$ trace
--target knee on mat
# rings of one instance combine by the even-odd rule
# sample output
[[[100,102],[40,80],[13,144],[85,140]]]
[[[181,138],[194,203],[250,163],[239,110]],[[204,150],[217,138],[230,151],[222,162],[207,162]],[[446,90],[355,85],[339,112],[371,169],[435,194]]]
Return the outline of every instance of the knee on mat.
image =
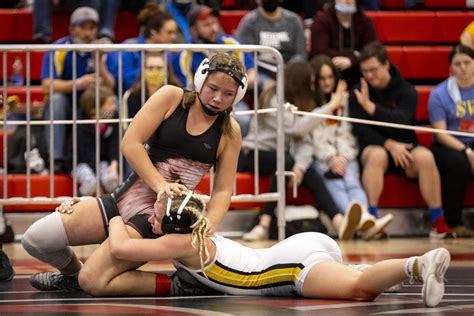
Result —
[[[34,223],[27,229],[22,238],[22,246],[30,255],[42,261],[50,264],[59,269],[69,264],[73,256],[73,253],[69,246],[69,242],[60,217],[59,213],[55,212],[42,218]]]
[[[375,293],[369,289],[365,286],[356,285],[351,292],[352,292],[353,296],[352,298],[353,300],[362,301],[372,301],[381,293]]]
[[[91,295],[98,297],[107,295],[106,287],[107,283],[103,281],[94,269],[89,267],[90,266],[84,265],[79,274],[78,281],[80,286],[82,290]]]

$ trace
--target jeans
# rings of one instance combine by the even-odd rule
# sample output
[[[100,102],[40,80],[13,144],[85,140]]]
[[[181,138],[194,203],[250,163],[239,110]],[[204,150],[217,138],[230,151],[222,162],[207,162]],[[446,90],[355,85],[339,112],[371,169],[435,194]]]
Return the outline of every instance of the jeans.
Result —
[[[313,167],[320,176],[322,177],[327,189],[330,193],[339,209],[344,213],[351,202],[352,201],[357,200],[364,206],[368,205],[367,195],[361,185],[360,178],[360,174],[358,162],[354,159],[346,164],[346,172],[342,178],[330,179],[324,176],[325,171],[320,162],[316,161],[313,163]]]
[[[310,191],[317,203],[317,207],[326,213],[331,219],[339,213],[341,212],[333,200],[320,176],[310,167],[305,172],[301,185],[305,188]],[[277,159],[276,161],[276,151],[267,151],[259,150],[259,172],[260,176],[271,176],[271,180],[269,192],[277,192],[277,179],[275,175]],[[239,172],[255,172],[254,155],[255,151],[251,150],[247,155],[243,154],[239,158]],[[267,202],[260,211],[259,216],[265,214],[270,215],[275,219],[275,213],[274,211],[277,204],[276,202]],[[287,152],[285,152],[285,171],[291,171],[294,165],[294,158]]]
[[[244,137],[246,136],[250,128],[251,121],[252,115],[236,115],[235,118],[238,123],[239,123],[241,131],[241,136]],[[240,101],[235,105],[234,110],[237,111],[245,111],[250,110],[250,109],[247,103],[243,101]]]
[[[52,98],[48,99],[45,103],[44,112],[44,119],[47,120],[53,119],[56,120],[66,120],[72,118],[72,104],[70,99],[68,95],[59,93],[55,93]],[[64,149],[71,146],[66,146],[67,130],[67,125],[59,124],[55,124],[53,128],[54,138],[54,160],[64,160],[68,155]],[[50,147],[50,129],[49,125],[45,125],[45,140],[48,148],[48,152],[51,153],[52,151]],[[53,105],[53,112],[51,117],[50,110],[51,102]]]
[[[42,37],[50,42],[52,38],[51,33],[51,18],[53,9],[53,5],[51,0],[35,0],[33,4],[33,37]],[[99,12],[100,4],[100,0],[84,0],[76,1],[66,0],[61,2],[61,6],[59,8],[66,11],[72,11],[79,7],[84,6],[91,7],[95,9]],[[100,15],[101,20],[104,18]]]
[[[100,3],[100,8],[99,12],[100,18],[100,29],[98,35],[99,38],[105,36],[114,39],[114,29],[116,16],[120,6],[120,0],[101,0]]]

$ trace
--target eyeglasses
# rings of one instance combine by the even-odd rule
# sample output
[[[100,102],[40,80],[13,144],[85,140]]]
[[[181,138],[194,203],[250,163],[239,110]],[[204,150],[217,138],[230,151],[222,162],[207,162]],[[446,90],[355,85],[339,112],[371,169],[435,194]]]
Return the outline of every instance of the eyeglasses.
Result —
[[[363,69],[365,68],[361,68],[361,73],[365,75],[365,74],[374,73],[378,71],[382,66],[383,65],[377,65],[379,66]]]

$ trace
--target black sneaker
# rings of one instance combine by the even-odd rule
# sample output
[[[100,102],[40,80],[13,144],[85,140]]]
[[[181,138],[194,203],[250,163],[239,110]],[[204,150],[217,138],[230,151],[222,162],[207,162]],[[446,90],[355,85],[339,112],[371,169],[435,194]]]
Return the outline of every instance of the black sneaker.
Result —
[[[176,272],[172,274],[171,279],[171,296],[197,296],[220,295],[224,294],[216,290],[212,289],[201,283],[189,272],[182,268],[178,268]]]
[[[14,270],[8,257],[3,251],[4,250],[0,250],[0,282],[7,282],[12,280],[15,274]]]
[[[64,275],[59,272],[39,272],[41,273],[36,273],[30,276],[30,284],[37,289],[44,291],[80,291],[81,289],[78,283],[78,278]]]

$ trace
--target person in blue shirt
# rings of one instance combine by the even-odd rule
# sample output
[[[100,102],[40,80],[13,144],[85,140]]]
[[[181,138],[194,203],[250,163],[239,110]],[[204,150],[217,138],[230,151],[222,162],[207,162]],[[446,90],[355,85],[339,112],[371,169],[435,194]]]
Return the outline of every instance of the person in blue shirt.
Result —
[[[126,40],[123,44],[171,44],[176,41],[177,29],[177,24],[173,17],[170,13],[161,11],[158,5],[151,3],[146,6],[139,14],[137,18],[142,29],[139,37]],[[130,89],[140,75],[141,71],[142,55],[142,51],[124,51],[122,54],[122,79],[123,91]],[[114,51],[113,58],[116,66],[113,71],[116,82],[118,82],[119,75],[118,68],[118,53]],[[171,54],[168,53],[168,58],[171,59]]]
[[[469,47],[462,45],[457,45],[452,48],[449,58],[451,76],[436,86],[432,91],[429,98],[428,106],[430,123],[435,128],[445,130],[474,133],[474,114],[471,107],[474,102],[474,51]],[[431,149],[435,158],[441,176],[443,206],[446,210],[445,214],[446,222],[451,226],[456,237],[474,237],[474,232],[463,225],[462,220],[462,213],[464,200],[469,182],[474,172],[474,138],[437,133],[434,137],[434,142]]]
[[[57,50],[45,53],[43,61],[41,80],[43,91],[49,95],[44,108],[44,120],[64,120],[72,118],[74,85],[78,95],[86,88],[96,83],[96,69],[102,84],[114,88],[114,79],[108,68],[106,55],[100,52],[99,64],[95,66],[95,52],[76,52],[76,63],[73,65],[74,52],[65,50],[61,51]],[[88,7],[80,7],[73,12],[70,19],[70,35],[56,41],[53,43],[59,45],[80,44],[93,44],[97,39],[99,16],[95,9]],[[68,153],[66,140],[67,136],[67,125],[54,125],[54,152],[49,148],[49,152],[53,152],[55,161],[55,172],[59,173],[68,171],[65,165]],[[45,130],[46,142],[50,146],[50,127],[46,126]],[[73,67],[76,67],[76,75],[73,79]],[[54,94],[49,96],[51,87]]]
[[[240,44],[238,40],[231,36],[222,33],[219,18],[219,10],[202,5],[197,5],[192,7],[188,14],[188,22],[193,39],[193,43],[198,44],[209,44],[236,45]],[[194,51],[182,51],[174,56],[172,63],[174,72],[181,84],[188,89],[192,89],[193,76],[202,61],[207,57],[205,53]],[[247,69],[248,81],[248,86],[253,87],[255,68],[252,53],[244,53],[240,50],[231,52],[242,61]],[[237,116],[236,118],[241,128],[243,137],[248,132],[251,116]],[[241,101],[236,105],[235,110],[248,110],[249,106],[243,101]]]

